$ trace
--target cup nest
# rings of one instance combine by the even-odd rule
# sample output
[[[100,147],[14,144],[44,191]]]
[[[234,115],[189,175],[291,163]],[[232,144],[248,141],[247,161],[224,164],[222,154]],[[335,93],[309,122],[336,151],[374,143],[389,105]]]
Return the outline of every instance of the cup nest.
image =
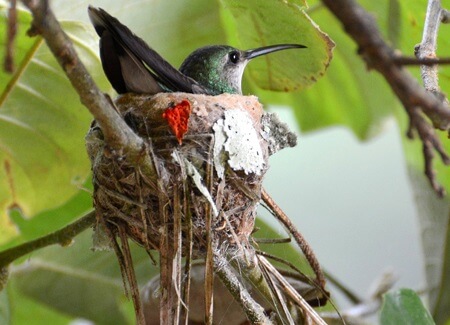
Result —
[[[209,238],[218,247],[248,245],[249,237],[253,230],[257,207],[259,203],[263,176],[268,167],[268,158],[271,148],[264,131],[262,107],[256,97],[235,95],[206,96],[181,93],[163,93],[152,96],[125,94],[115,101],[116,107],[130,128],[144,140],[145,146],[140,157],[129,157],[120,150],[111,150],[105,142],[101,129],[94,122],[86,138],[87,148],[92,163],[94,190],[94,203],[97,215],[97,232],[104,227],[115,236],[120,228],[124,229],[127,235],[143,247],[160,251],[163,242],[171,239],[177,231],[181,234],[182,251],[184,256],[188,251],[198,258],[204,256]],[[184,115],[187,128],[184,134],[177,133],[184,121],[168,122],[165,113],[178,107],[185,100],[189,107],[189,112]]]

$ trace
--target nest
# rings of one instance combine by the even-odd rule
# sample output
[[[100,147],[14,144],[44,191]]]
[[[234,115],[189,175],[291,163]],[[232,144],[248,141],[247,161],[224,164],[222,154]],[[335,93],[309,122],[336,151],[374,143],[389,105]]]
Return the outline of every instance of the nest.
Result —
[[[97,219],[95,248],[113,248],[119,260],[126,290],[128,284],[134,304],[138,325],[146,322],[134,272],[128,242],[129,237],[147,250],[157,250],[160,254],[160,324],[175,324],[189,316],[189,296],[192,260],[198,258],[205,260],[205,319],[213,320],[213,272],[217,273],[234,298],[239,301],[248,319],[255,323],[271,323],[262,308],[255,302],[237,276],[245,268],[251,268],[250,274],[258,284],[285,281],[277,270],[262,257],[254,259],[255,253],[249,238],[254,229],[257,207],[260,202],[263,176],[268,168],[268,157],[277,151],[296,144],[296,137],[275,115],[264,112],[256,97],[224,94],[217,96],[198,95],[182,93],[161,93],[153,96],[129,94],[123,95],[115,101],[116,108],[127,124],[144,142],[141,154],[128,156],[125,149],[111,149],[105,141],[100,127],[94,122],[86,137],[87,149],[93,168],[94,202]],[[287,291],[286,302],[274,300],[274,310],[287,310],[286,303],[292,299],[302,310],[306,310],[292,288]],[[267,286],[265,299],[270,299],[279,294],[278,289]],[[278,316],[293,324],[292,317],[284,312]],[[230,260],[242,260],[243,255],[246,262],[232,267]],[[289,222],[284,222],[293,234],[297,232]],[[184,269],[182,267],[182,256],[186,256]],[[265,278],[266,283],[255,279]]]
[[[105,226],[116,235],[119,227],[123,228],[128,236],[144,247],[160,251],[162,243],[173,238],[179,227],[184,256],[187,251],[198,257],[204,256],[209,239],[217,246],[227,246],[246,245],[253,230],[257,207],[259,203],[262,179],[268,167],[268,156],[275,150],[271,143],[262,107],[256,97],[233,95],[208,96],[179,93],[163,93],[152,96],[125,94],[116,100],[115,104],[127,123],[146,142],[146,148],[138,161],[132,160],[118,152],[111,152],[105,143],[100,128],[94,123],[87,136],[87,147],[93,170],[94,200],[98,223]],[[184,101],[190,106],[187,124],[187,133],[179,135],[163,114]]]

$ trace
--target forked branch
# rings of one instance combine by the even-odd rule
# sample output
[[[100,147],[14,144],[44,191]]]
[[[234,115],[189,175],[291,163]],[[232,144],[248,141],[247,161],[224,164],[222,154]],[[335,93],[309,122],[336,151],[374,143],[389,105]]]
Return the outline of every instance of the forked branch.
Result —
[[[442,96],[436,97],[435,95],[437,88],[430,82],[427,88],[434,92],[430,92],[423,88],[408,71],[404,69],[398,55],[384,40],[373,17],[354,0],[321,0],[341,22],[347,32],[358,45],[358,51],[366,62],[368,66],[382,74],[407,111],[410,118],[410,129],[408,133],[412,137],[412,129],[416,130],[424,146],[425,173],[437,194],[442,197],[445,193],[444,189],[437,181],[432,167],[433,151],[437,151],[445,164],[450,164],[450,159],[444,151],[434,128],[448,131],[450,127],[450,110],[448,104],[442,100]],[[424,66],[421,70],[432,71],[436,69],[436,65]],[[433,59],[426,55],[421,55],[418,60]],[[440,0],[429,0],[433,5],[440,4]],[[446,17],[441,11],[438,22]],[[426,17],[431,24],[433,17]]]

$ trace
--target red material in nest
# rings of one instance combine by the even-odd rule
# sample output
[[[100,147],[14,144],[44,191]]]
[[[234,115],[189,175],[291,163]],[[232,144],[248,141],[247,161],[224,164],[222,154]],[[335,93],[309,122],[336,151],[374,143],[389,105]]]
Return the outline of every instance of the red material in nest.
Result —
[[[180,145],[182,144],[182,140],[184,135],[188,130],[188,123],[191,112],[191,106],[189,100],[182,100],[181,102],[172,107],[167,108],[161,116],[166,119],[173,132],[177,138]]]

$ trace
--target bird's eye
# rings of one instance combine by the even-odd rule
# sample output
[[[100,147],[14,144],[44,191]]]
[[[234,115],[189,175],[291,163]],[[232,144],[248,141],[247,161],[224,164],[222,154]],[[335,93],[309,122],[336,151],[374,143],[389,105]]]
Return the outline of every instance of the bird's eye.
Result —
[[[232,63],[237,64],[239,61],[240,57],[239,52],[235,51],[234,51],[229,54],[229,58]]]

